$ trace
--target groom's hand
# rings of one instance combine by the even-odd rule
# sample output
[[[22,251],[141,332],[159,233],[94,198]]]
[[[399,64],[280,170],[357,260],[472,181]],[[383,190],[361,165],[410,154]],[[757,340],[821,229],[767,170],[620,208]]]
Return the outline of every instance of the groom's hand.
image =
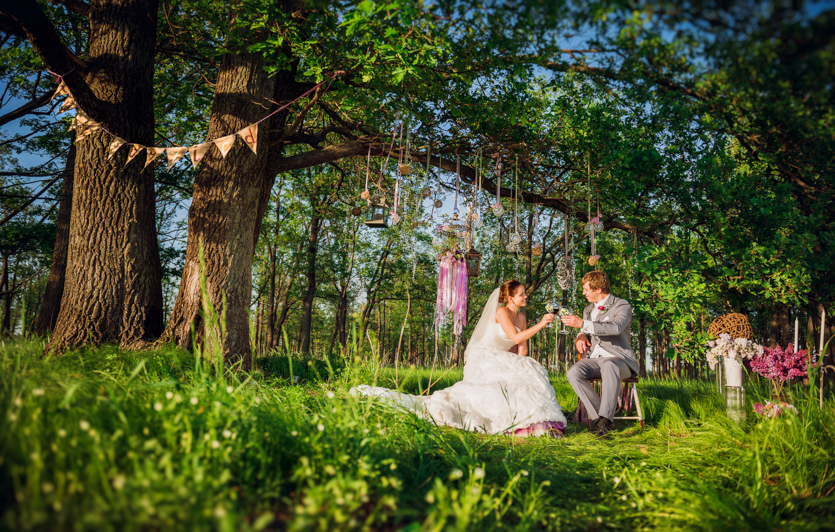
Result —
[[[562,323],[569,327],[577,328],[581,328],[583,325],[583,320],[575,315],[565,316],[561,317]]]
[[[585,333],[581,333],[575,341],[575,345],[579,353],[584,353],[590,348],[591,344],[588,338]]]

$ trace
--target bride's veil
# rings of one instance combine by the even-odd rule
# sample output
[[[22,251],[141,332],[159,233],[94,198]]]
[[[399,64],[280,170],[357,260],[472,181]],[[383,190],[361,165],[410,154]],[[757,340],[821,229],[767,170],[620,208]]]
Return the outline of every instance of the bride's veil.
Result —
[[[489,297],[486,303],[480,319],[479,319],[467,345],[465,352],[465,361],[471,347],[481,343],[485,338],[489,330],[490,325],[495,322],[496,312],[499,306],[499,296],[500,288],[496,288]]]

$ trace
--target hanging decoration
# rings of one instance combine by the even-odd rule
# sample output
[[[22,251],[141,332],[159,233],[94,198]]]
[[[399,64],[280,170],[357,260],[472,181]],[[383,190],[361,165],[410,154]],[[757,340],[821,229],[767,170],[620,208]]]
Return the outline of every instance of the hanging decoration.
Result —
[[[557,262],[557,280],[559,285],[563,290],[567,290],[574,285],[574,265],[573,261],[569,255],[570,248],[569,243],[569,235],[570,231],[569,220],[569,215],[566,211],[564,220],[565,222],[565,231],[564,254]]]
[[[247,147],[257,154],[258,125],[262,122],[328,83],[328,88],[336,77],[346,73],[342,71],[336,71],[327,79],[317,84],[292,101],[282,106],[255,123],[250,124],[236,132],[213,140],[190,146],[174,146],[162,148],[128,142],[103,127],[101,123],[91,120],[80,107],[62,78],[74,70],[62,75],[49,71],[56,79],[58,86],[52,97],[67,95],[58,112],[59,114],[75,109],[77,115],[72,119],[69,131],[76,131],[76,142],[82,141],[98,130],[105,132],[113,138],[108,147],[108,159],[113,157],[124,145],[129,145],[130,149],[125,165],[129,164],[134,159],[143,151],[146,151],[145,168],[165,153],[169,171],[184,155],[189,154],[193,166],[196,166],[212,146],[216,147],[224,159],[233,147],[237,138],[241,139]]]
[[[509,243],[506,248],[507,251],[513,253],[519,253],[522,249],[521,243],[522,241],[522,235],[520,231],[519,232],[518,221],[518,155],[516,159],[514,190],[515,195],[514,200],[514,213],[513,230],[509,236]]]
[[[493,212],[496,217],[501,217],[504,211],[501,201],[501,155],[502,154],[498,153],[494,155],[497,159],[496,164],[496,168],[495,172],[497,185],[496,194],[496,203],[492,207]]]
[[[541,244],[537,243],[533,245],[532,244],[531,251],[532,255],[538,257],[542,255],[543,249]]]
[[[367,157],[367,163],[365,185],[364,189],[361,195],[361,199],[368,201],[371,196],[369,189],[370,165],[371,146],[369,145]]]
[[[464,255],[458,247],[444,252],[438,256],[440,264],[436,302],[436,326],[440,327],[447,316],[451,314],[453,321],[453,333],[456,337],[460,336],[466,324],[467,310],[467,301],[468,277],[467,262]]]

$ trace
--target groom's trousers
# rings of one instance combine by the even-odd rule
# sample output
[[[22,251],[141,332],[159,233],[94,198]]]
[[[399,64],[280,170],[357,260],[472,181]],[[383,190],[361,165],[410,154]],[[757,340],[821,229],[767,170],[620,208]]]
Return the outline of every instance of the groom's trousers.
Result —
[[[632,376],[632,372],[624,359],[612,357],[583,359],[572,366],[567,373],[567,377],[573,389],[583,403],[590,419],[602,417],[613,420],[617,407],[617,402],[620,391],[621,381]],[[599,397],[589,381],[595,378],[602,379],[602,397]]]

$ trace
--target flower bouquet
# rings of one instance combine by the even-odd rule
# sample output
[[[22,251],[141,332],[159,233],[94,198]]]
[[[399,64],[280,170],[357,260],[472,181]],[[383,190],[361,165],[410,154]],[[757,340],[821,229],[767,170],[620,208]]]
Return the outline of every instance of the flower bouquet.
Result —
[[[793,405],[781,401],[777,403],[767,402],[764,405],[758,402],[752,405],[755,412],[767,418],[775,418],[780,417],[781,413],[785,411],[793,412],[795,415],[799,415],[798,410]]]
[[[742,362],[763,354],[763,347],[750,340],[743,338],[733,339],[728,333],[721,333],[717,339],[707,343],[710,348],[707,354],[707,360],[711,369],[714,369],[720,358],[724,359],[726,382],[728,386],[742,386]]]
[[[782,395],[782,389],[785,382],[795,377],[806,377],[808,373],[808,367],[816,367],[818,363],[812,363],[811,358],[807,350],[794,351],[794,346],[790,343],[784,351],[778,346],[774,348],[762,348],[762,354],[750,360],[747,364],[751,370],[772,381],[775,394],[778,398]]]

